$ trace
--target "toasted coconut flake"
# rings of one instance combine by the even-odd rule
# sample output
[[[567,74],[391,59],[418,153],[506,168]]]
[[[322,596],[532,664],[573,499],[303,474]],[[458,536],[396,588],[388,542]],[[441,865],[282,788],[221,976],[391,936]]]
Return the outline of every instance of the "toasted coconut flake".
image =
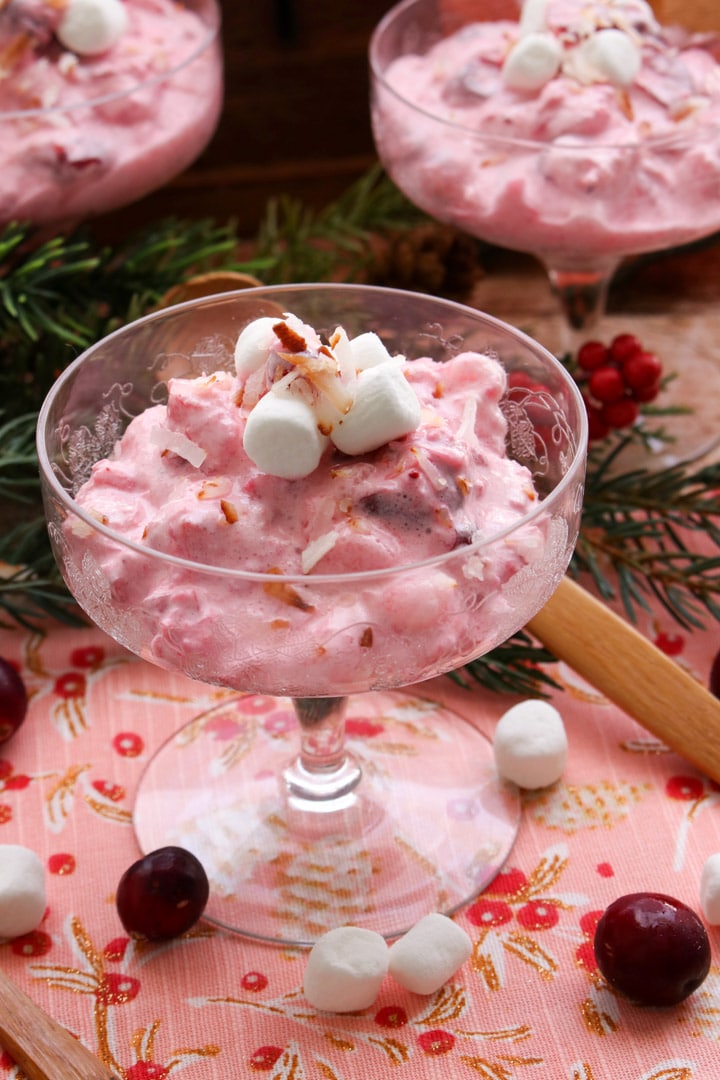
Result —
[[[223,476],[213,476],[204,480],[196,496],[202,500],[222,499],[232,491],[232,482],[229,477]]]
[[[361,636],[359,643],[361,648],[371,648],[373,645],[373,631],[372,627],[366,627]]]
[[[237,522],[239,518],[238,512],[234,504],[224,499],[220,499],[220,507],[223,515],[228,524],[233,524]]]
[[[273,326],[273,330],[276,336],[281,342],[285,350],[291,353],[300,353],[305,352],[308,348],[308,344],[305,338],[289,326],[287,322],[279,322]]]
[[[477,403],[474,397],[470,396],[465,400],[460,424],[456,434],[456,441],[467,444],[476,441],[475,427],[477,416]]]
[[[306,574],[334,547],[339,537],[338,533],[334,529],[312,540],[301,553],[301,562],[302,572]]]
[[[266,582],[263,587],[265,593],[282,603],[306,612],[311,612],[315,610],[314,606],[310,604],[299,594],[297,590],[285,582]],[[269,573],[280,573],[279,570],[271,569]]]
[[[151,442],[163,452],[170,451],[178,455],[197,469],[202,465],[208,453],[182,433],[171,430],[158,426],[152,429],[150,434]]]

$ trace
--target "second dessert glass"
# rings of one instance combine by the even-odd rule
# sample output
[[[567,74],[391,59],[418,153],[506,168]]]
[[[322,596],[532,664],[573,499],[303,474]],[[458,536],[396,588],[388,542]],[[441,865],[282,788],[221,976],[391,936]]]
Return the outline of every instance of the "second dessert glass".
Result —
[[[715,74],[715,102],[690,93],[688,77],[674,67],[673,49],[645,74],[640,96],[657,97],[656,112],[668,111],[663,131],[654,136],[639,119],[632,133],[616,139],[603,134],[608,110],[633,112],[628,96],[618,89],[614,104],[580,97],[581,84],[569,81],[534,114],[538,93],[503,94],[499,73],[505,52],[484,55],[479,48],[464,68],[436,60],[434,98],[414,80],[413,72],[442,40],[461,32],[473,43],[471,25],[502,20],[517,24],[524,4],[517,0],[402,0],[380,21],[372,37],[369,53],[372,81],[372,120],[379,157],[398,187],[422,210],[489,243],[535,255],[546,269],[570,328],[585,331],[604,314],[608,285],[623,258],[687,244],[720,231],[720,108]],[[714,22],[695,37],[695,50],[720,66],[720,9],[715,8]],[[574,12],[574,16],[591,18],[592,3]],[[404,73],[400,84],[392,66],[402,61]],[[692,32],[692,4],[682,14]],[[443,85],[446,94],[440,107],[438,87]]]
[[[133,322],[91,347],[60,376],[43,405],[38,425],[38,451],[49,532],[60,568],[71,591],[94,622],[124,646],[153,663],[235,691],[160,747],[142,777],[134,810],[135,833],[144,852],[172,842],[196,852],[212,882],[208,918],[253,937],[289,944],[309,944],[327,929],[350,922],[395,937],[430,911],[452,912],[485,887],[499,870],[514,843],[520,812],[518,792],[497,777],[490,742],[479,726],[445,707],[414,684],[460,667],[510,637],[544,605],[567,569],[580,523],[586,442],[585,408],[573,380],[549,352],[511,326],[454,302],[384,288],[344,285],[301,285],[258,288],[184,303]],[[234,343],[248,321],[291,311],[328,338],[339,324],[352,336],[373,329],[393,353],[444,360],[463,350],[491,351],[510,377],[503,401],[509,455],[529,468],[539,499],[513,526],[419,563],[364,573],[286,575],[189,562],[129,541],[80,508],[74,497],[95,462],[109,454],[131,418],[167,398],[167,381],[233,367]],[[482,699],[468,694],[468,714],[482,722]],[[222,478],[208,477],[207,496],[222,492]],[[146,597],[159,588],[166,600],[151,610]],[[193,619],[187,597],[202,600]]]

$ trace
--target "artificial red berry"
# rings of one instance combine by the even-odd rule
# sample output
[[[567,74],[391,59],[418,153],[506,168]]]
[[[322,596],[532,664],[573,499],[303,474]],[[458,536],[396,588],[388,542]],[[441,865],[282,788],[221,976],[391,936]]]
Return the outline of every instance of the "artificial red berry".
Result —
[[[599,921],[595,932],[594,949],[599,970],[612,987],[637,1004],[660,1006],[674,1005],[684,1000],[702,984],[710,969],[711,951],[707,933],[698,915],[684,903],[664,894],[641,892],[622,896],[609,905]]]
[[[609,352],[612,359],[618,363],[622,364],[631,356],[638,352],[642,351],[642,344],[636,336],[628,333],[624,333],[614,337],[609,347]]]
[[[720,650],[714,658],[711,668],[709,679],[709,688],[711,693],[720,699]]]
[[[586,406],[588,421],[588,436],[590,441],[602,440],[609,434],[610,428],[603,418],[601,409],[591,403],[586,401]]]
[[[605,404],[602,406],[601,414],[606,424],[611,428],[622,428],[631,426],[637,420],[639,413],[639,409],[637,403],[629,398],[625,397],[623,399]]]
[[[630,395],[633,400],[639,403],[648,403],[656,399],[661,389],[661,384],[658,382],[645,387],[632,390]]]
[[[187,932],[203,914],[209,895],[209,883],[203,866],[191,852],[179,847],[167,846],[149,853],[127,869],[120,880],[116,895],[116,905],[121,922],[128,933],[140,935],[151,940],[168,939]]]
[[[622,372],[613,365],[605,365],[594,370],[589,378],[588,387],[590,393],[595,400],[603,404],[620,401],[625,395],[626,387]]]
[[[583,371],[590,372],[595,370],[607,362],[608,358],[608,349],[602,342],[596,341],[587,341],[579,349],[577,355],[577,361],[578,365]]]
[[[630,389],[635,390],[658,384],[662,373],[662,364],[655,353],[644,351],[639,351],[631,355],[623,362],[622,369],[623,378]]]
[[[28,705],[28,696],[23,680],[15,668],[7,661],[0,657],[0,744],[8,740],[22,724],[26,716]]]

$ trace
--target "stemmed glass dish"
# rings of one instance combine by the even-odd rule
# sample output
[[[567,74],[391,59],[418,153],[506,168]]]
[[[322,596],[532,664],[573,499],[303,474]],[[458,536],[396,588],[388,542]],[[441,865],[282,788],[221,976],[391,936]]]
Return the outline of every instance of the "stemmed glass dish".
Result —
[[[378,153],[389,174],[408,197],[426,212],[488,242],[536,256],[545,267],[572,329],[589,328],[604,312],[608,285],[623,258],[687,244],[720,230],[720,37],[715,33],[696,34],[689,47],[684,30],[673,30],[665,46],[639,3],[578,5],[569,31],[555,29],[566,61],[562,72],[539,87],[509,88],[502,67],[519,38],[522,5],[515,0],[402,0],[378,24],[370,44],[373,125]],[[596,38],[589,16],[596,6],[600,25],[630,28],[626,40],[643,35],[642,65],[633,78],[613,82],[565,70],[584,34]],[[529,1],[525,13],[527,33],[545,27],[543,5]],[[488,44],[482,26],[504,20],[506,28]],[[565,4],[561,13],[567,21],[572,8]]]
[[[575,384],[555,358],[526,336],[498,320],[449,301],[370,286],[300,285],[256,288],[179,304],[129,324],[87,350],[60,376],[43,405],[38,425],[38,450],[49,532],[59,566],[71,591],[94,622],[128,649],[161,666],[235,691],[168,741],[152,758],[141,781],[134,812],[135,831],[143,851],[174,842],[194,851],[207,868],[212,890],[207,916],[225,926],[268,940],[307,944],[331,926],[349,922],[397,935],[430,910],[453,911],[492,880],[512,847],[520,815],[517,793],[498,779],[486,735],[412,684],[455,669],[493,648],[525,624],[549,598],[567,568],[579,527],[586,442],[585,410]],[[236,565],[202,564],[131,541],[79,506],[75,496],[95,462],[108,456],[131,418],[167,399],[167,382],[233,368],[235,341],[249,321],[290,311],[328,339],[339,324],[351,336],[373,329],[393,354],[444,361],[464,350],[493,353],[507,372],[508,385],[501,402],[508,456],[528,467],[539,499],[510,526],[490,528],[480,539],[423,561],[349,573],[255,573]],[[208,475],[202,488],[210,498],[224,479]],[[268,505],[268,522],[283,509]]]
[[[23,220],[38,226],[69,226],[136,201],[164,184],[188,167],[207,145],[217,125],[223,101],[223,69],[220,39],[220,10],[216,0],[185,0],[162,7],[128,4],[128,28],[113,49],[102,55],[79,57],[64,49],[45,29],[33,39],[33,22],[17,21],[11,0],[0,9],[0,126],[0,224]]]

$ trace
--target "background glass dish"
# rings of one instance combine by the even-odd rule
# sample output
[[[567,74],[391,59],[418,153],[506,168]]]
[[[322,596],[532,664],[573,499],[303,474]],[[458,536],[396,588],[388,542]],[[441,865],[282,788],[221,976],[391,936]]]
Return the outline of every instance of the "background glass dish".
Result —
[[[184,0],[180,7],[194,12],[200,21],[200,35],[181,43],[179,54],[159,59],[164,69],[139,81],[130,69],[114,71],[112,62],[102,60],[102,72],[92,82],[92,96],[83,97],[82,81],[68,86],[63,78],[55,80],[73,99],[38,107],[27,93],[14,95],[29,106],[0,110],[0,224],[24,220],[40,226],[67,227],[135,201],[162,186],[189,166],[205,148],[216,128],[223,101],[223,77],[220,38],[220,10],[216,0]],[[39,77],[29,77],[30,89],[37,88]],[[5,74],[6,87],[12,84],[13,70]]]
[[[422,54],[466,24],[518,19],[522,5],[515,0],[479,0],[469,5],[440,0],[403,0],[382,19],[373,34],[369,51],[372,81],[372,119],[377,148],[385,168],[404,193],[427,213],[490,243],[535,255],[545,268],[572,328],[587,328],[604,313],[608,285],[622,258],[687,244],[720,230],[720,105],[714,105],[707,123],[678,122],[673,133],[618,145],[571,128],[557,133],[549,117],[547,139],[523,138],[498,133],[498,119],[492,132],[463,122],[463,105],[451,117],[430,111],[396,89],[390,67],[399,58]],[[466,77],[465,99],[483,100],[482,64]],[[706,33],[702,43],[720,63],[720,37]],[[720,31],[720,8],[715,8],[713,31]],[[516,101],[515,124],[522,112],[522,103]],[[692,6],[683,16],[692,20]]]
[[[512,845],[520,816],[517,793],[496,776],[490,744],[477,727],[418,692],[387,693],[458,667],[497,645],[525,624],[545,603],[565,573],[579,529],[586,444],[586,414],[576,385],[562,366],[538,344],[499,320],[449,301],[389,289],[347,285],[301,285],[257,288],[180,304],[129,324],[87,350],[60,376],[43,405],[38,425],[38,451],[49,532],[64,579],[87,614],[118,642],[154,663],[243,693],[198,718],[161,748],[148,767],[137,795],[133,822],[143,851],[174,842],[196,851],[211,878],[210,919],[273,942],[308,943],[330,927],[351,921],[393,937],[431,910],[452,911],[483,888],[499,870]],[[233,367],[234,344],[241,329],[254,318],[290,311],[328,337],[341,324],[351,336],[374,329],[393,353],[444,360],[462,350],[492,351],[513,377],[502,403],[508,426],[508,453],[531,469],[540,498],[531,512],[504,531],[424,562],[362,573],[293,575],[256,574],[179,559],[128,541],[79,507],[73,497],[96,461],[108,455],[132,416],[165,399],[167,381]],[[162,589],[170,607],[180,591],[218,601],[214,616],[166,620],[149,599],[148,581]],[[437,581],[453,582],[452,599],[435,607]],[[268,596],[284,616],[281,632],[268,617]],[[508,570],[508,554],[519,549],[528,555]],[[290,745],[299,726],[301,750],[295,758]],[[345,714],[352,738],[350,751],[344,741]]]

